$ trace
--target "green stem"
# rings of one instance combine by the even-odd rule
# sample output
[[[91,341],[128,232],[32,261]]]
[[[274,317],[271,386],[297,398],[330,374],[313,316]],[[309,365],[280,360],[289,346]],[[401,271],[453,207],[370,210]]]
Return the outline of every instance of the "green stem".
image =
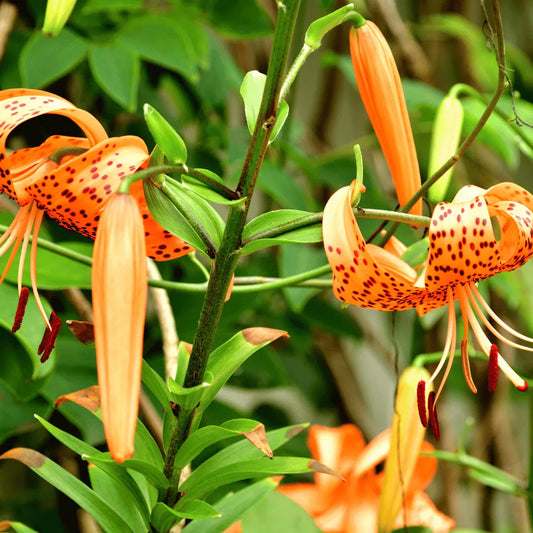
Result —
[[[355,218],[368,218],[392,221],[396,221],[410,225],[428,227],[432,219],[428,217],[393,211],[355,207],[353,210]],[[314,213],[292,221],[281,224],[269,229],[256,234],[242,241],[242,246],[259,239],[272,238],[277,237],[295,230],[319,224],[323,221],[323,213]]]
[[[239,199],[239,195],[235,192],[222,184],[203,173],[185,165],[157,165],[136,172],[124,178],[121,182],[117,191],[120,193],[128,193],[131,184],[137,181],[149,178],[157,178],[160,174],[173,173],[184,174],[193,177],[202,182],[228,199],[233,200]]]
[[[280,90],[300,3],[301,0],[285,0],[279,9],[263,96],[256,124],[245,160],[236,191],[242,197],[246,198],[243,204],[234,205],[230,207],[225,230],[213,263],[212,270],[199,320],[188,367],[184,382],[184,387],[193,387],[202,382],[208,357],[212,350],[226,295],[239,257],[237,252],[241,245],[242,234],[258,173],[266,153],[272,129],[276,121]],[[172,439],[176,446],[168,450],[165,465],[165,471],[172,471],[177,450],[186,437],[192,414],[181,412]],[[169,505],[174,505],[176,497],[171,495],[164,500]],[[184,422],[184,417],[190,420]]]
[[[280,92],[280,101],[285,98],[297,75],[300,70],[307,59],[307,58],[316,50],[304,43],[288,72]]]
[[[498,80],[497,87],[485,110],[473,130],[460,146],[455,154],[436,171],[420,188],[406,204],[402,207],[401,212],[408,212],[415,204],[437,180],[447,172],[465,153],[473,143],[495,109],[499,100],[507,88],[505,65],[505,50],[499,0],[493,0],[493,10],[495,29],[495,33],[497,37],[496,57],[498,65]],[[379,245],[383,246],[390,238],[398,228],[398,223],[394,223],[389,229],[381,241]]]

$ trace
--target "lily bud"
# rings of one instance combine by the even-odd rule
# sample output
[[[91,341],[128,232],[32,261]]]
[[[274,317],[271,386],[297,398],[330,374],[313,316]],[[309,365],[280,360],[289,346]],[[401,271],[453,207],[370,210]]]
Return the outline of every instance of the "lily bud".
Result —
[[[463,108],[460,101],[457,97],[448,95],[442,101],[438,108],[433,126],[429,156],[428,177],[435,173],[456,151],[459,145],[463,121]],[[452,167],[432,185],[428,191],[428,197],[431,202],[438,203],[444,200],[453,174],[454,167]]]
[[[42,31],[45,36],[52,37],[56,37],[61,32],[72,12],[76,3],[76,0],[48,0],[46,8],[44,22]]]
[[[421,179],[413,136],[400,77],[393,55],[387,42],[378,27],[372,21],[365,21],[361,16],[358,20],[359,27],[352,27],[350,34],[350,48],[354,71],[361,98],[386,159],[393,179],[400,205],[403,206],[414,195],[421,185]],[[422,204],[419,200],[409,213],[420,215],[422,211]]]
[[[106,438],[111,455],[118,463],[134,455],[134,440],[140,391],[143,339],[147,293],[147,275],[144,230],[141,214],[134,198],[126,194],[117,193],[110,198],[103,210],[97,231],[94,248],[92,276],[92,291],[94,314],[94,328],[98,378],[103,422]]]
[[[399,380],[392,425],[390,451],[385,463],[385,469],[382,490],[379,505],[379,533],[387,533],[392,531],[396,526],[395,522],[402,505],[402,499],[408,490],[423,443],[425,429],[420,422],[417,397],[418,382],[429,380],[429,373],[423,368],[410,367],[404,371]]]

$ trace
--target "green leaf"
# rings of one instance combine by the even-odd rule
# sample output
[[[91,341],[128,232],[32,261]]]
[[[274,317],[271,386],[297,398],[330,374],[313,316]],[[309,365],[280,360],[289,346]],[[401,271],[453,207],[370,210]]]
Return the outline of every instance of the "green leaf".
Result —
[[[107,499],[107,490],[114,492],[120,497],[113,506],[122,517],[130,523],[135,521],[139,525],[148,525],[149,510],[143,496],[136,483],[126,469],[124,464],[119,464],[113,461],[108,455],[101,452],[74,436],[56,427],[40,417],[36,416],[38,420],[48,432],[70,449],[87,459],[105,473],[110,478],[100,476],[98,479],[104,488],[105,494],[101,494],[95,489],[99,494]],[[125,501],[123,505],[117,505],[121,500]],[[140,517],[142,522],[138,523]]]
[[[198,68],[200,60],[197,54],[197,50],[194,40],[195,35],[192,29],[194,21],[189,19],[181,21],[171,16],[144,15],[140,17],[130,19],[121,29],[118,35],[118,40],[125,45],[140,54],[144,59],[177,72],[194,81],[198,76]]]
[[[142,382],[152,393],[158,401],[160,405],[163,409],[168,409],[171,398],[169,392],[168,388],[164,381],[156,371],[152,369],[150,365],[143,358],[142,365]]]
[[[205,254],[205,245],[202,239],[177,208],[167,197],[161,190],[148,180],[144,180],[143,183],[146,200],[150,211],[152,215],[159,224],[168,231],[179,237],[197,250]]]
[[[35,530],[19,522],[16,522],[13,521],[9,522],[9,527],[11,527],[15,532],[16,533],[40,533]]]
[[[242,518],[242,533],[268,533],[275,531],[279,528],[279,524],[283,524],[283,533],[320,533],[321,531],[314,521],[304,509],[294,501],[281,493],[276,492],[272,492],[264,498]]]
[[[162,115],[154,108],[146,103],[143,108],[145,120],[152,135],[156,143],[161,149],[170,163],[178,165],[186,163],[187,157],[187,149],[185,143],[181,137]]]
[[[275,457],[271,459],[264,457],[259,459],[245,460],[232,464],[220,467],[215,464],[213,469],[196,469],[180,487],[180,491],[186,491],[183,499],[204,497],[218,487],[234,482],[252,478],[278,475],[314,472],[310,465],[310,458],[296,457]]]
[[[137,97],[140,75],[140,58],[136,52],[117,43],[103,45],[92,43],[89,49],[88,59],[92,74],[99,85],[111,98],[128,111],[133,112],[137,106]]]
[[[262,165],[257,182],[257,186],[282,206],[293,209],[306,210],[310,201],[308,192],[300,183],[295,180],[293,176],[278,166],[270,162],[266,162]]]
[[[256,0],[233,0],[229,2],[226,0],[200,0],[199,5],[203,8],[208,10],[209,21],[218,31],[223,36],[236,39],[264,37],[272,34],[272,25],[268,16]]]
[[[8,388],[0,384],[0,411],[2,415],[0,418],[0,443],[2,443],[8,438],[13,435],[22,433],[28,430],[35,422],[34,414],[36,413],[42,416],[48,416],[51,410],[50,403],[39,396],[32,399],[21,402],[12,394]]]
[[[280,253],[279,267],[281,277],[289,277],[305,271],[317,268],[324,264],[324,254],[323,249],[312,248],[312,247],[293,244],[281,248]],[[292,287],[284,287],[283,292],[292,310],[296,313],[300,313],[305,306],[309,299],[322,290],[314,288]],[[330,278],[332,274],[327,274],[325,278]]]
[[[53,38],[46,37],[39,32],[35,33],[26,43],[20,54],[19,66],[22,82],[25,87],[39,89],[45,87],[69,72],[86,57],[88,46],[86,40],[65,27],[57,37]]]
[[[184,174],[182,177],[182,181],[199,196],[208,201],[226,205],[236,205],[240,203],[244,203],[245,199],[244,197],[236,200],[230,200],[223,196],[208,185],[193,176],[191,176]],[[199,169],[195,169],[213,180],[223,185],[225,184],[222,179],[216,174],[210,170],[197,168]]]
[[[401,258],[405,262],[412,267],[415,268],[419,266],[426,261],[428,255],[429,243],[429,238],[426,237],[422,239],[409,246],[402,255]]]
[[[206,372],[204,376],[204,381],[200,384],[196,386],[187,388],[180,385],[170,377],[168,381],[173,401],[187,410],[191,410],[200,402],[206,391],[210,386],[212,378],[210,373]]]
[[[87,0],[83,6],[81,14],[86,15],[103,12],[120,11],[135,11],[143,9],[144,0],[114,0],[110,2],[109,0]]]
[[[243,230],[243,240],[258,236],[265,231],[269,231],[273,228],[277,226],[293,223],[316,214],[310,212],[292,209],[284,209],[282,210],[276,210],[261,214],[247,223]]]
[[[37,283],[40,290],[62,290],[73,286],[83,289],[91,289],[91,266],[79,262],[53,251],[39,247],[37,255]],[[63,248],[83,255],[90,258],[92,254],[92,243],[75,241],[76,242],[64,242],[60,243]],[[22,282],[24,286],[31,286],[30,269],[30,262],[25,260]],[[6,276],[6,280],[14,284],[17,284],[18,272],[16,268],[11,268]],[[0,269],[4,270],[9,254],[5,254],[0,259]],[[16,254],[15,264],[20,254]]]
[[[54,462],[38,452],[25,448],[15,448],[1,455],[0,459],[12,459],[20,461],[31,469],[43,479],[70,498],[87,512],[92,515],[104,530],[109,533],[123,532],[135,533],[125,521],[99,496],[81,481]]]
[[[89,479],[94,492],[110,505],[130,526],[135,531],[141,531],[148,530],[149,526],[148,520],[140,515],[139,511],[132,500],[131,495],[118,480],[110,475],[104,470],[100,469],[98,465],[91,463],[88,466]]]
[[[222,440],[251,431],[261,424],[257,421],[246,419],[234,419],[226,422],[220,426],[205,426],[192,433],[181,446],[175,458],[175,468],[179,469],[184,467],[199,455],[204,449],[213,444]]]
[[[45,325],[32,295],[30,295],[21,328],[13,335],[11,329],[19,297],[17,289],[4,282],[0,287],[0,298],[2,302],[0,309],[0,344],[2,348],[2,357],[0,357],[0,380],[18,400],[27,400],[34,397],[45,384],[55,365],[55,356],[54,351],[48,361],[41,363],[37,350],[42,338],[45,329]],[[50,313],[51,309],[47,302],[41,296],[46,314]]]
[[[214,506],[220,514],[220,518],[216,518],[199,521],[191,522],[183,529],[183,533],[223,533],[226,529],[240,518],[277,487],[277,483],[268,478],[251,485],[235,493],[228,494],[218,501]]]
[[[210,372],[213,377],[213,381],[210,386],[205,392],[202,398],[200,406],[200,411],[205,410],[225,383],[240,365],[254,353],[261,348],[279,338],[287,335],[286,331],[258,327],[256,328],[248,328],[238,333],[215,350],[210,356],[206,368],[206,372]]]
[[[245,116],[250,134],[253,134],[259,113],[261,102],[266,80],[266,75],[254,70],[247,73],[244,78],[241,85],[240,91],[245,107]],[[280,102],[277,119],[272,131],[270,142],[273,142],[283,126],[288,116],[289,110],[288,104],[284,100]]]
[[[213,507],[206,502],[195,499],[180,501],[176,504],[173,510],[178,516],[189,519],[205,519],[215,517],[219,517],[220,513]]]

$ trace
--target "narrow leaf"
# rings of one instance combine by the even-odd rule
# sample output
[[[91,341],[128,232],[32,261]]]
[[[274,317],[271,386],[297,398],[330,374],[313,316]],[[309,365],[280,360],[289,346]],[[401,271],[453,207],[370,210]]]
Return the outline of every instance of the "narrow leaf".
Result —
[[[146,123],[156,143],[161,149],[170,163],[175,164],[185,164],[187,159],[187,149],[185,143],[181,137],[162,115],[154,108],[148,104],[144,104],[143,110]]]
[[[0,455],[0,459],[12,459],[20,461],[31,469],[46,481],[70,498],[91,515],[92,515],[105,531],[111,533],[116,533],[117,531],[134,533],[127,523],[101,498],[85,484],[57,464],[38,452],[25,448],[14,448]]]

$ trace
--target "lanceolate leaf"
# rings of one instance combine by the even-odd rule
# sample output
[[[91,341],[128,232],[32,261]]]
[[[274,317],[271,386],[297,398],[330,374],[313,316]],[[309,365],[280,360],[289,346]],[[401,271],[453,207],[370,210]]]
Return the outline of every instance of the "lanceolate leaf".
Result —
[[[240,365],[249,357],[258,350],[277,339],[281,337],[289,337],[286,331],[257,327],[255,328],[249,328],[238,333],[228,341],[218,348],[210,355],[207,366],[206,371],[211,373],[213,377],[213,381],[208,389],[203,396],[200,405],[200,411],[203,411],[211,402],[221,388]]]
[[[314,471],[310,466],[310,459],[299,457],[275,457],[272,459],[264,458],[242,461],[219,468],[215,467],[213,470],[207,469],[197,469],[191,475],[180,487],[180,491],[187,491],[183,498],[184,499],[204,497],[218,487],[237,481],[252,478],[295,473],[304,473]]]
[[[182,468],[193,460],[200,453],[210,445],[222,440],[249,432],[261,425],[259,422],[247,419],[238,419],[225,422],[220,426],[205,426],[192,433],[183,444],[180,448],[176,456],[175,463],[175,468]]]
[[[19,522],[9,521],[2,521],[0,524],[0,531],[8,531],[12,529],[17,533],[40,533],[35,530]]]
[[[1,455],[0,459],[13,459],[21,462],[30,468],[42,478],[74,501],[95,518],[102,528],[109,533],[123,532],[135,533],[123,519],[101,498],[85,484],[57,464],[38,452],[25,448],[14,448]]]
[[[222,533],[232,524],[242,517],[246,512],[252,508],[268,494],[272,492],[279,484],[270,478],[268,478],[257,482],[235,493],[230,493],[216,503],[214,506],[221,515],[220,518],[216,518],[199,521],[194,521],[190,523],[184,528],[183,533]]]
[[[163,152],[170,163],[175,164],[182,164],[186,163],[187,157],[187,149],[185,143],[181,137],[160,113],[154,108],[148,104],[145,104],[143,109],[144,111],[144,117],[150,131],[156,143]]]

